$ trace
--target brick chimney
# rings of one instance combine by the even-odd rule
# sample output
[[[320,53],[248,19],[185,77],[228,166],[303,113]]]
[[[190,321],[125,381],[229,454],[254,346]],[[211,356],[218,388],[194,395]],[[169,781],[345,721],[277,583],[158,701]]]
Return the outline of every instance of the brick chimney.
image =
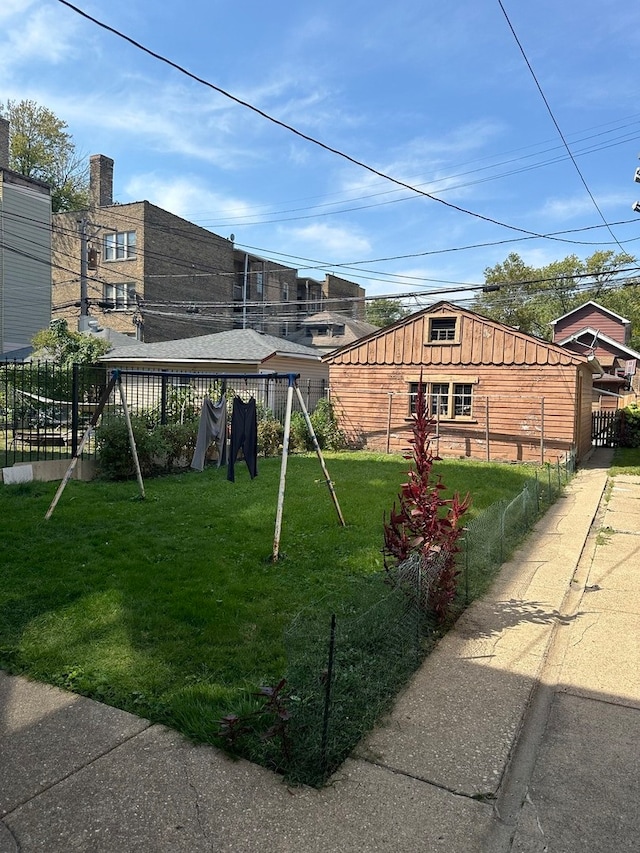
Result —
[[[9,122],[7,119],[0,117],[0,168],[5,169],[9,169]]]
[[[101,207],[108,206],[113,204],[113,174],[114,160],[104,155],[92,155],[90,158],[90,202],[92,207]]]

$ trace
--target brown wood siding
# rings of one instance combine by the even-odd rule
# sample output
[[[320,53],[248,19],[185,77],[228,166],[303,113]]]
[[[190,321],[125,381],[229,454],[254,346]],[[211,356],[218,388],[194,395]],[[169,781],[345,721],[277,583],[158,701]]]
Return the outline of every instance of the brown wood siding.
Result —
[[[591,400],[591,376],[581,356],[445,303],[437,310],[422,312],[328,357],[331,393],[342,427],[353,440],[365,438],[368,447],[379,450],[405,451],[410,437],[409,382],[417,382],[422,371],[425,382],[472,383],[473,409],[471,419],[442,420],[439,425],[439,450],[440,454],[523,461],[555,460],[565,455],[579,442],[582,455],[586,450],[586,431],[591,428],[585,400]],[[459,318],[456,341],[429,343],[429,320],[435,313]],[[576,414],[577,370],[583,371],[581,407]]]

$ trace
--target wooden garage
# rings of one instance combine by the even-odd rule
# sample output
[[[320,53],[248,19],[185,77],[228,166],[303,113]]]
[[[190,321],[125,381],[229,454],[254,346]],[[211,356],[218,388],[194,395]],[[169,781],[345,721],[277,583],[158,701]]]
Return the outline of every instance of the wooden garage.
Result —
[[[406,450],[411,434],[411,415],[419,380],[424,383],[430,413],[434,419],[434,444],[442,457],[466,457],[485,460],[555,462],[574,452],[579,460],[591,449],[592,370],[585,357],[447,302],[440,302],[323,357],[328,366],[331,398],[341,424],[351,441],[372,450],[395,452]]]

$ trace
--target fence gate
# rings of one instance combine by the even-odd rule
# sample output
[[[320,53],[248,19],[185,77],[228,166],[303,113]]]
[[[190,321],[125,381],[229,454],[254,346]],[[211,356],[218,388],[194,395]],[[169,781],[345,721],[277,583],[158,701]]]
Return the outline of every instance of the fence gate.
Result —
[[[612,411],[600,411],[592,413],[592,445],[600,447],[615,447],[619,446],[622,431],[623,419],[622,412],[617,410]]]

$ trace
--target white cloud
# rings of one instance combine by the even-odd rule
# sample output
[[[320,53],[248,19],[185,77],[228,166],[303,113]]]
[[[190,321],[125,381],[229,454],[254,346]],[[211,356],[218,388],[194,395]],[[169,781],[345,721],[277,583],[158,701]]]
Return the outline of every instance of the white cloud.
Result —
[[[123,202],[146,200],[181,217],[200,224],[197,219],[205,217],[210,220],[214,217],[219,221],[226,219],[235,219],[251,214],[251,207],[243,200],[211,191],[196,177],[183,176],[172,179],[163,179],[154,174],[138,174],[130,179],[125,186],[126,199],[118,199]]]
[[[33,61],[58,64],[67,60],[77,52],[76,33],[76,21],[69,16],[60,13],[60,7],[45,5],[34,8],[30,2],[25,10],[25,3],[20,0],[3,0],[3,7],[0,13],[0,21],[3,25],[3,32],[0,36],[0,67],[5,73],[15,71]]]
[[[585,190],[581,195],[571,197],[548,199],[540,211],[541,216],[553,219],[557,222],[565,222],[570,221],[580,216],[591,215],[595,221],[601,219],[591,199]],[[600,196],[593,194],[600,210],[617,210],[621,212],[630,210],[631,204],[631,197],[630,193],[607,194]]]
[[[353,230],[346,227],[342,228],[320,223],[298,228],[290,229],[283,233],[285,239],[294,242],[299,246],[307,246],[309,252],[319,253],[322,258],[334,258],[338,263],[343,257],[351,258],[371,252],[371,244],[367,238],[357,235]]]

